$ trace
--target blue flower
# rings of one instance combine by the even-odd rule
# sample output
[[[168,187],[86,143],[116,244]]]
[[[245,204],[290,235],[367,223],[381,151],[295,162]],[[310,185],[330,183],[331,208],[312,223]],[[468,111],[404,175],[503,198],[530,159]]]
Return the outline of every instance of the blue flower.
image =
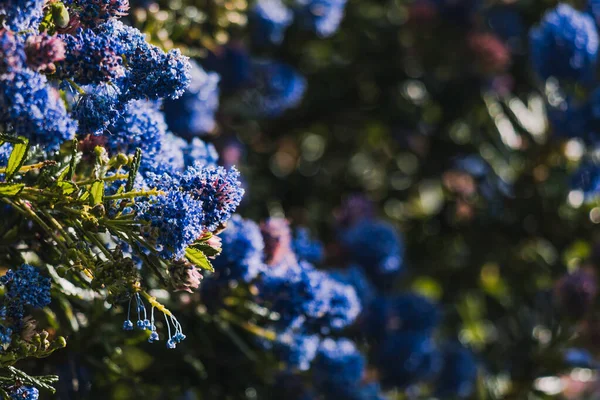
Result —
[[[26,306],[37,308],[42,308],[46,306],[50,303],[50,279],[41,275],[38,269],[27,264],[23,264],[21,267],[15,270],[9,270],[4,276],[0,277],[0,283],[6,287],[5,300],[8,304],[8,316],[18,321],[23,318]]]
[[[59,35],[66,45],[66,55],[64,60],[56,63],[57,70],[55,75],[60,79],[71,79],[79,84],[93,84],[113,81],[126,75],[122,55],[125,51],[124,44],[109,30],[104,29],[96,31],[89,29],[80,28],[73,34],[67,34]]]
[[[318,335],[308,335],[300,333],[284,332],[279,334],[273,345],[275,354],[291,368],[295,368],[301,370],[308,370],[311,362],[315,357],[320,343],[320,339]]]
[[[477,366],[473,355],[471,351],[458,344],[446,346],[443,351],[443,365],[436,382],[436,396],[443,398],[467,398],[472,394],[475,388],[475,383],[477,375]]]
[[[181,188],[185,191],[190,193],[193,198],[201,202],[204,215],[204,224],[209,231],[213,231],[226,222],[235,211],[241,200],[244,192],[239,181],[239,172],[233,167],[228,171],[221,167],[205,167],[199,163],[191,167],[188,167],[181,177]]]
[[[123,96],[126,100],[137,99],[146,99],[155,100],[159,98],[179,98],[190,84],[191,76],[191,66],[187,57],[183,56],[177,48],[166,53],[159,48],[146,42],[144,34],[137,29],[125,25],[117,20],[110,20],[99,27],[99,33],[117,40],[120,45],[121,54],[127,61],[127,73],[119,82]]]
[[[334,398],[349,399],[360,387],[363,378],[366,362],[363,356],[357,348],[354,343],[346,339],[340,339],[336,341],[328,337],[322,342],[312,366],[313,378],[314,385],[317,390],[322,393],[328,398]]]
[[[213,145],[205,142],[199,138],[193,138],[191,142],[183,149],[184,159],[184,163],[186,167],[195,165],[210,166],[216,167],[219,157],[218,153]]]
[[[335,270],[331,272],[331,277],[343,283],[350,285],[354,288],[364,310],[376,296],[376,290],[365,273],[363,268],[354,264],[342,270]]]
[[[431,379],[441,369],[441,356],[435,345],[429,332],[416,331],[407,331],[405,332],[397,332],[389,336],[379,343],[374,350],[374,363],[378,368],[382,384],[386,387],[404,387],[414,383]]]
[[[46,0],[3,0],[0,4],[0,16],[3,16],[4,22],[11,30],[17,32],[36,29],[36,31],[43,17],[43,8]]]
[[[575,368],[581,368],[594,369],[598,368],[599,364],[594,358],[592,354],[586,349],[574,348],[570,348],[565,351],[564,356],[564,362],[569,366]]]
[[[365,314],[364,327],[366,333],[374,340],[382,340],[391,334],[399,332],[413,331],[420,332],[430,332],[437,326],[440,321],[440,312],[437,306],[426,298],[419,295],[411,294],[405,294],[392,297],[378,296],[370,305]]]
[[[346,4],[346,0],[296,0],[295,2],[297,7],[296,11],[298,19],[303,27],[314,31],[321,37],[328,37],[332,35],[337,31],[344,16],[344,9]]]
[[[317,240],[311,240],[309,229],[301,227],[295,230],[295,236],[292,245],[298,259],[313,263],[318,263],[322,261],[324,254],[323,244]]]
[[[326,334],[330,330],[339,330],[353,323],[362,310],[357,294],[352,286],[341,282],[332,278],[327,274],[323,272],[315,270],[311,271],[306,272],[311,280],[309,280],[314,297],[308,305],[310,312],[308,312],[309,316],[316,317],[316,321],[321,327],[321,331]]]
[[[95,86],[90,85],[84,88],[86,93],[79,96],[73,110],[73,117],[79,122],[79,135],[92,134],[100,134],[116,121],[123,111],[123,105],[119,98],[120,92],[118,88],[112,85],[104,84],[100,84]]]
[[[27,69],[24,69],[14,75],[12,79],[0,80],[0,124],[8,125],[13,128],[10,132],[28,138],[32,144],[42,145],[46,151],[57,150],[62,142],[74,138],[78,124],[69,117],[59,93],[53,88],[48,85],[46,78],[42,75]]]
[[[9,394],[12,400],[38,400],[39,396],[39,392],[37,388],[30,386],[21,386],[10,392]]]
[[[12,340],[12,333],[13,333],[12,329],[3,325],[0,325],[0,344],[5,345],[10,344]]]
[[[299,105],[306,89],[306,79],[289,65],[267,60],[252,60],[251,73],[252,80],[249,86],[240,90],[238,94],[226,104],[226,110],[245,116],[253,118],[274,118],[279,116],[284,112]]]
[[[533,66],[535,70],[543,80],[553,76],[559,79],[568,79],[584,83],[592,81],[594,77],[599,43],[598,34],[592,17],[587,14],[578,11],[566,4],[561,4],[556,8],[546,13],[539,26],[530,30],[530,44]]]
[[[258,273],[264,270],[263,255],[264,243],[258,225],[250,220],[246,220],[238,215],[233,215],[228,222],[225,230],[219,235],[222,241],[222,252],[213,262],[215,270],[219,278],[238,279],[248,282],[256,277]]]
[[[129,10],[129,0],[69,0],[63,2],[68,5],[75,5],[78,19],[83,26],[92,28],[97,26],[102,23],[107,21],[112,18],[119,18],[127,15]]]
[[[184,257],[186,248],[201,236],[204,229],[203,220],[202,202],[193,198],[190,194],[177,190],[168,190],[165,194],[156,196],[136,202],[136,219],[148,222],[148,226],[144,230],[145,236],[156,244],[161,256],[166,259],[180,259]]]
[[[371,276],[375,283],[379,285],[384,285],[389,283],[389,278],[397,275],[402,269],[403,265],[404,247],[403,242],[395,227],[390,224],[380,221],[364,219],[341,232],[340,239],[349,255],[350,259],[363,267],[369,276]]]
[[[120,117],[115,123],[106,130],[105,135],[107,139],[106,148],[113,154],[120,152],[127,154],[133,154],[137,148],[142,149],[145,158],[153,158],[159,152],[163,138],[166,134],[167,130],[167,126],[164,119],[164,115],[160,112],[158,103],[144,100],[135,100],[128,103]]]
[[[285,31],[291,24],[293,20],[293,12],[289,9],[279,0],[258,0],[255,4],[249,11],[249,20],[251,31],[251,36],[254,44],[261,46],[276,44],[280,44],[283,40]]]
[[[199,66],[194,62],[192,62],[191,77],[191,84],[180,98],[173,100],[166,100],[164,103],[164,111],[166,120],[170,130],[177,135],[182,137],[189,138],[209,132],[215,129],[215,114],[219,105],[219,93],[218,88],[219,78],[218,74],[213,72],[207,73]]]

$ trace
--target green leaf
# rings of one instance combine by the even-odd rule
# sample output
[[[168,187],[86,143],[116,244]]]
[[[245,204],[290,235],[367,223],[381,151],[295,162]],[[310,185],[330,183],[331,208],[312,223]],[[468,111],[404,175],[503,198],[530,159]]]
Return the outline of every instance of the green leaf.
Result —
[[[37,377],[33,377],[18,369],[11,366],[7,367],[13,377],[18,379],[24,383],[30,385],[43,389],[50,391],[51,393],[55,393],[56,391],[54,387],[50,385],[50,383],[58,381],[58,376],[50,375],[43,376]]]
[[[4,134],[0,134],[0,145],[6,142],[15,144],[26,143],[27,139],[26,139],[22,137],[16,137]]]
[[[125,187],[125,191],[128,192],[132,190],[134,186],[136,176],[138,172],[140,166],[142,155],[141,149],[137,148],[133,159],[127,182]]]
[[[214,272],[214,270],[210,262],[205,254],[200,250],[189,246],[186,250],[186,256],[189,261],[194,264],[198,267],[209,271]]]
[[[73,146],[69,166],[67,172],[64,177],[64,180],[72,180],[73,175],[75,171],[78,161],[78,151],[77,149],[78,143],[77,139],[73,139],[72,146]]]
[[[189,247],[199,250],[204,253],[207,257],[213,257],[221,253],[221,249],[219,248],[215,248],[209,245],[205,242],[198,242],[193,244]]]
[[[70,181],[58,181],[57,186],[61,189],[63,194],[68,195],[69,195],[78,190],[78,186],[74,183]]]
[[[91,186],[90,191],[91,196],[93,205],[101,204],[103,202],[104,192],[104,181],[99,180],[94,182]]]
[[[15,196],[21,192],[25,185],[23,184],[0,183],[0,197],[10,197]]]
[[[28,148],[28,140],[24,138],[20,138],[24,141],[21,143],[16,143],[9,157],[6,169],[6,180],[9,181],[12,177],[19,169],[25,161]]]

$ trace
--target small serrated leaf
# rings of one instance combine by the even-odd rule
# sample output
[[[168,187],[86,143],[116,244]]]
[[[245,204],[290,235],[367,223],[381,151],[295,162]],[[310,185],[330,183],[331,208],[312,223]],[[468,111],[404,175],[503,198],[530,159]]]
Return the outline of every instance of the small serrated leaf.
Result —
[[[98,180],[100,181],[96,181],[91,185],[90,192],[93,206],[94,205],[100,204],[103,202],[104,194],[104,181]]]
[[[0,197],[10,197],[15,196],[20,193],[23,189],[25,185],[23,184],[0,183]]]
[[[198,267],[209,271],[214,272],[214,269],[211,264],[206,255],[200,250],[192,247],[188,247],[185,252],[187,259]]]
[[[141,149],[137,148],[134,156],[132,162],[131,167],[125,188],[126,193],[133,190],[134,185],[136,176],[138,172],[140,166],[142,155]]]
[[[24,141],[21,143],[16,143],[9,157],[6,169],[6,181],[9,181],[18,170],[22,166],[25,161],[28,148],[28,140],[24,138],[20,138]]]
[[[198,242],[193,244],[189,247],[199,250],[204,253],[205,256],[209,257],[213,257],[221,253],[221,249],[219,248],[215,248],[209,245],[205,242]]]

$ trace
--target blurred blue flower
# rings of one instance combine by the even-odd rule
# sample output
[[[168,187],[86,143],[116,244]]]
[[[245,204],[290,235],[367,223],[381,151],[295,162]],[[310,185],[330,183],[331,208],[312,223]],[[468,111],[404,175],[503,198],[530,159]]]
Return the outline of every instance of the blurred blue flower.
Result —
[[[452,344],[443,349],[442,358],[443,356],[443,365],[436,382],[436,395],[442,398],[467,398],[474,392],[477,375],[477,366],[473,355],[470,350],[458,344]]]
[[[220,235],[222,242],[222,252],[213,262],[216,273],[219,278],[234,279],[239,279],[248,282],[256,277],[258,273],[264,270],[263,255],[264,243],[258,225],[252,221],[244,219],[238,215],[233,215],[227,224],[226,228]]]
[[[597,61],[598,45],[598,35],[593,18],[587,14],[578,11],[566,4],[559,4],[556,8],[546,13],[539,26],[531,29],[530,34],[530,45],[533,67],[540,77],[544,80],[552,76],[561,79],[566,79],[589,84],[594,78]]]
[[[300,227],[295,230],[295,235],[292,244],[293,249],[298,259],[301,260],[316,264],[322,261],[324,256],[324,250],[323,245],[320,241],[311,239],[309,229],[302,227]]]
[[[195,136],[204,134],[211,131],[215,128],[215,114],[219,105],[219,92],[218,90],[219,78],[218,74],[213,72],[207,73],[196,63],[192,61],[191,77],[191,81],[190,85],[180,98],[173,100],[166,100],[164,103],[164,110],[166,121],[171,131],[177,135],[186,138],[191,138]]]
[[[299,21],[301,26],[305,28],[313,31],[321,37],[328,37],[334,34],[338,29],[344,16],[344,9],[346,4],[346,0],[295,0],[296,8],[296,17]]]
[[[283,40],[285,31],[291,24],[293,20],[293,12],[289,9],[279,0],[258,0],[250,10],[248,15],[249,19],[252,40],[254,44],[259,46],[274,45],[280,44]]]

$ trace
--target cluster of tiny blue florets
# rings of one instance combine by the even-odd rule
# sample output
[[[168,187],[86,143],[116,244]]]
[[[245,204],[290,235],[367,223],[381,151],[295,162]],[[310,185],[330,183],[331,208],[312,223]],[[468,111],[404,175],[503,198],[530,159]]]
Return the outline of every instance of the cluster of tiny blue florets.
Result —
[[[20,386],[9,392],[10,398],[13,400],[38,400],[39,396],[39,391],[37,388],[30,386]]]
[[[38,308],[42,308],[46,306],[50,303],[50,279],[41,275],[38,269],[27,264],[23,264],[21,267],[15,270],[9,270],[4,276],[0,277],[0,282],[5,288],[4,306],[6,309],[6,315],[16,323],[23,318],[27,307]]]

